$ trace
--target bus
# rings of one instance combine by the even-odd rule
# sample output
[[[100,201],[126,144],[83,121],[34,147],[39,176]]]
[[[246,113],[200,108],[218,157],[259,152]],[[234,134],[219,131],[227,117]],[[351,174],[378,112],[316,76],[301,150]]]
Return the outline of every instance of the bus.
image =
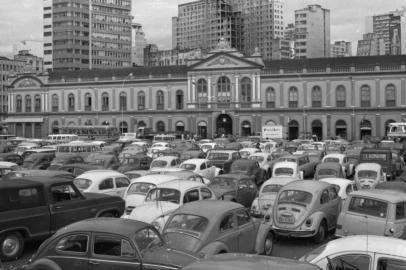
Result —
[[[68,143],[69,142],[79,140],[79,138],[77,135],[73,134],[52,134],[48,135],[46,140],[52,144]]]
[[[74,126],[66,126],[61,128],[61,133],[66,134],[73,134],[77,135],[79,140],[94,140],[110,142],[115,141],[119,139],[120,133],[118,127],[109,125],[96,125],[92,126],[88,125],[78,126],[72,125]]]
[[[96,143],[90,142],[69,142],[71,143],[60,144],[56,146],[56,155],[58,156],[65,153],[74,153],[79,155],[85,158],[91,153],[95,152],[99,152],[103,149]]]

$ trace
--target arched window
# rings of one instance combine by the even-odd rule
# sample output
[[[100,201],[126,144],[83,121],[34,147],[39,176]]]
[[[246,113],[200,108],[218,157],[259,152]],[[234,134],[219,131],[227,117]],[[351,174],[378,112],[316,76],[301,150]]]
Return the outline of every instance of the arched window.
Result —
[[[184,105],[184,100],[183,96],[184,98],[183,91],[181,90],[177,90],[176,95],[176,109],[178,110],[182,110],[184,108],[183,103]]]
[[[57,94],[53,94],[52,97],[52,112],[58,112],[59,110],[59,98]]]
[[[182,121],[178,121],[175,126],[176,131],[179,135],[179,133],[183,133],[185,130],[185,126],[183,122]]]
[[[91,126],[92,125],[92,121],[89,119],[87,119],[84,124],[84,125]]]
[[[241,102],[251,102],[251,91],[252,93],[251,80],[248,78],[246,77],[241,80]]]
[[[121,92],[120,94],[119,101],[120,110],[122,111],[126,111],[127,109],[127,94],[125,92]]]
[[[388,84],[385,89],[385,93],[386,107],[395,107],[396,105],[396,89],[394,85],[392,84]]]
[[[289,92],[289,108],[297,108],[298,106],[298,91],[296,87],[290,87]]]
[[[32,108],[32,104],[31,95],[26,95],[25,98],[25,112],[31,112]]]
[[[229,78],[225,76],[223,76],[219,78],[217,82],[217,101],[220,103],[230,103],[231,99],[231,93],[230,88],[231,90],[231,84]]]
[[[314,86],[312,89],[312,107],[321,107],[322,96],[321,89],[319,86]]]
[[[251,134],[251,123],[248,121],[243,121],[241,125],[241,136],[250,136]]]
[[[123,121],[119,123],[119,129],[121,133],[127,133],[128,131],[128,126],[127,122]]]
[[[35,95],[34,100],[34,108],[35,112],[40,112],[41,110],[41,99],[40,95]]]
[[[74,94],[70,93],[68,96],[68,111],[75,111],[75,99]]]
[[[22,112],[22,99],[21,95],[17,95],[16,98],[16,112]]]
[[[146,125],[144,121],[139,121],[138,123],[138,127],[146,127]]]
[[[361,107],[370,107],[371,105],[371,96],[370,87],[367,85],[363,85],[361,88],[361,94],[360,92],[361,102]]]
[[[208,100],[208,92],[207,83],[205,79],[199,79],[197,82],[197,94],[198,102],[201,103],[206,103]]]
[[[273,126],[277,124],[272,120],[270,120],[266,122],[265,125],[268,126]]]
[[[159,90],[156,95],[156,104],[157,110],[163,110],[164,108],[164,94],[162,90]]]
[[[165,125],[163,121],[158,121],[156,124],[156,128],[157,132],[165,132]]]
[[[58,134],[59,132],[59,123],[56,119],[52,124],[52,134]]]
[[[275,92],[274,88],[270,87],[268,89],[267,87],[266,94],[266,108],[275,108]]]
[[[109,111],[109,96],[107,92],[104,92],[102,95],[102,111]]]
[[[336,107],[345,107],[346,105],[346,90],[344,86],[342,85],[338,85],[336,89]]]
[[[92,109],[92,98],[90,93],[86,93],[85,96],[85,111],[91,111]]]
[[[139,92],[138,93],[137,99],[138,103],[138,110],[145,110],[145,93],[143,91],[141,91]]]
[[[343,120],[338,120],[335,125],[335,135],[345,139],[347,138],[347,125],[345,121]]]

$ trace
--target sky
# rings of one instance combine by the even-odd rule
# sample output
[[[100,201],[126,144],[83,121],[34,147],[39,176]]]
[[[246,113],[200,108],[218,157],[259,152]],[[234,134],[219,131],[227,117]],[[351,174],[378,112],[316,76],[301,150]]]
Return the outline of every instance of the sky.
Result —
[[[399,9],[406,5],[406,0],[293,0],[284,0],[284,20],[285,26],[289,23],[294,22],[294,10],[301,9],[310,4],[318,4],[330,10],[331,34],[331,41],[338,40],[352,41],[355,49],[357,40],[361,39],[365,28],[365,17],[385,13]],[[24,49],[30,49],[31,53],[42,56],[42,31],[43,27],[42,10],[42,0],[0,0],[0,56],[12,57],[15,48],[19,50]],[[132,0],[134,21],[142,24],[148,43],[152,43],[157,44],[159,49],[171,49],[171,18],[177,15],[177,5],[189,2],[193,0]],[[27,41],[25,46],[21,41]]]

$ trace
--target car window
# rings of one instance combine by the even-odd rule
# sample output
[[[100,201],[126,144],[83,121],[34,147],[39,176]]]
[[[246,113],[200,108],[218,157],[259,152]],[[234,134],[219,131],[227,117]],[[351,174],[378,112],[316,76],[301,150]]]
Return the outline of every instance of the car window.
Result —
[[[135,253],[135,250],[127,240],[122,239],[114,237],[106,236],[95,236],[93,251],[96,255],[112,256],[119,257],[134,257]]]
[[[63,252],[70,252],[85,253],[87,252],[88,240],[88,236],[86,235],[80,234],[78,235],[71,235],[61,238],[58,242],[56,246],[56,251]]]
[[[212,195],[212,193],[209,189],[205,188],[201,188],[201,192],[202,198],[203,200],[210,199],[211,199]]]
[[[118,188],[127,187],[130,183],[130,182],[127,178],[119,177],[115,179],[116,183],[116,187]]]
[[[51,187],[51,193],[53,200],[53,202],[57,202],[74,200],[80,198],[80,194],[69,184],[62,184],[60,185],[55,185]]]
[[[353,197],[350,202],[348,210],[352,212],[354,212],[373,216],[377,217],[386,218],[387,212],[387,203],[385,202],[372,199],[360,197]]]
[[[237,225],[240,226],[241,226],[250,222],[251,220],[250,216],[245,209],[238,209],[236,213],[237,221]]]
[[[396,220],[403,219],[405,219],[406,217],[406,211],[405,213],[406,208],[405,206],[406,202],[400,202],[402,203],[397,203],[396,206]]]
[[[233,214],[228,214],[230,215],[225,216],[222,220],[220,224],[220,232],[224,232],[235,228],[236,226],[235,222],[234,221]]]
[[[99,190],[103,190],[112,189],[114,188],[113,179],[111,178],[110,178],[103,180],[99,185]]]
[[[30,187],[32,188],[8,189],[4,189],[0,191],[0,211],[5,211],[19,209],[31,208],[39,206],[45,204],[44,197],[40,189],[36,187]]]
[[[199,200],[199,191],[197,190],[193,190],[186,192],[186,194],[184,196],[183,203],[187,203]]]
[[[206,163],[202,163],[200,167],[200,170],[202,170],[206,169]]]
[[[347,186],[346,189],[346,193],[347,195],[353,191],[353,185],[351,184]]]
[[[402,270],[406,269],[406,260],[402,260],[390,258],[379,258],[378,261],[378,270]]]
[[[155,231],[150,228],[145,228],[140,230],[135,233],[134,240],[138,247],[141,251],[145,250],[151,243],[152,242],[154,241],[154,243],[158,244],[162,241],[161,240],[159,236]]]
[[[330,200],[333,200],[337,198],[338,196],[337,191],[339,188],[335,186],[331,186],[333,187],[329,187],[329,194]]]
[[[329,202],[330,198],[329,193],[327,189],[325,189],[322,193],[320,199],[320,204],[324,204],[328,202]]]
[[[370,269],[370,263],[371,259],[370,256],[361,254],[348,254],[340,256],[331,259],[330,263],[334,266],[333,269],[346,270],[359,270]]]

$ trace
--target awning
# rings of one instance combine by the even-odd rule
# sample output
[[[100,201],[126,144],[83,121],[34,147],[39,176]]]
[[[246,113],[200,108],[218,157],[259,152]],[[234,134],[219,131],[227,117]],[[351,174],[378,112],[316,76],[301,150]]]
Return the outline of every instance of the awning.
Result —
[[[9,117],[5,119],[4,122],[9,123],[19,123],[30,122],[34,122],[38,123],[39,122],[43,122],[43,117]]]

